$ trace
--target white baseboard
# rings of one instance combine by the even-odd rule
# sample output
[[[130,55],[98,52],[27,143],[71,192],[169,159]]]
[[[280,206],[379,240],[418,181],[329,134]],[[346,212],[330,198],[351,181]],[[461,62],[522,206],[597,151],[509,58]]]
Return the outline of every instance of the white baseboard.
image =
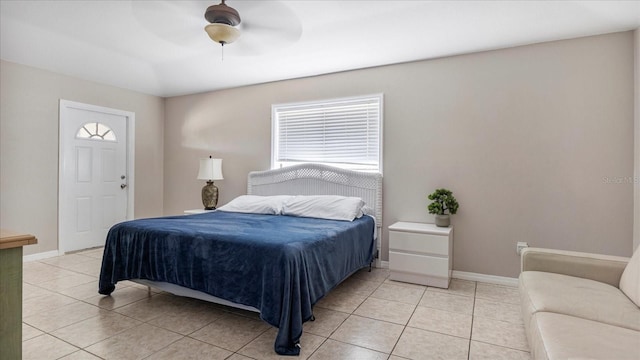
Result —
[[[452,278],[460,279],[462,280],[477,281],[487,283],[516,287],[518,286],[518,279],[514,278],[491,275],[482,274],[478,273],[467,272],[452,270]],[[389,268],[389,261],[379,261],[376,267],[387,269]]]
[[[514,278],[483,274],[453,270],[452,274],[452,278],[460,279],[464,280],[477,281],[487,283],[516,287],[518,286],[518,278]]]
[[[64,254],[62,253],[57,250],[53,250],[53,251],[44,252],[28,255],[23,256],[23,262],[28,262],[40,260],[44,259],[59,256]]]

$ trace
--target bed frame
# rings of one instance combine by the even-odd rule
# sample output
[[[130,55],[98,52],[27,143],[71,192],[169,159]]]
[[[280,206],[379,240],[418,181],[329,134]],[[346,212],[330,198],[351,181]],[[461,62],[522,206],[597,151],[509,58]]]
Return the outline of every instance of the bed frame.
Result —
[[[319,164],[301,164],[273,170],[249,172],[247,194],[252,195],[260,195],[264,196],[277,195],[337,195],[358,197],[362,198],[375,215],[377,239],[380,237],[382,220],[382,175],[378,173],[368,173],[352,171]],[[148,286],[150,294],[152,287],[180,296],[185,296],[251,311],[260,312],[257,308],[231,302],[205,293],[165,282],[157,282],[141,279],[130,280]],[[380,267],[380,260],[377,255],[380,251],[380,241],[376,240],[375,266]]]
[[[272,170],[250,172],[248,178],[248,185],[247,194],[252,195],[337,195],[359,197],[363,199],[368,207],[373,210],[378,225],[382,223],[382,175],[378,173],[369,173],[347,170],[319,164],[303,164]]]

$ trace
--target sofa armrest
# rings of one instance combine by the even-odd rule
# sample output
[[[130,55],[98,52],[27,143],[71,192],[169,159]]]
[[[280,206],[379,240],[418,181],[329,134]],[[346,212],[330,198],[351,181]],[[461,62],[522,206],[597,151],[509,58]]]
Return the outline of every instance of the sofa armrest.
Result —
[[[521,271],[536,271],[549,272],[589,279],[609,284],[618,288],[621,276],[630,258],[616,256],[604,255],[570,251],[536,248],[524,248],[521,254]]]

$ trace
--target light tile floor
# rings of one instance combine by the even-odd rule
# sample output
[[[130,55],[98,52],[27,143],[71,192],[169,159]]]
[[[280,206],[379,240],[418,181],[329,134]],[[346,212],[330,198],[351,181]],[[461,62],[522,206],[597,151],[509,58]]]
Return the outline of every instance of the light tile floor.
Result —
[[[109,298],[96,293],[102,248],[86,251],[24,264],[23,313],[23,359],[254,359],[271,359],[279,357],[272,351],[276,330],[259,319],[257,314],[155,291],[149,295],[146,287],[127,281],[118,283],[115,291]],[[449,290],[390,281],[388,269],[357,272],[319,302],[313,310],[317,321],[305,323],[300,359],[394,359],[529,359],[528,346],[520,312],[517,288],[453,279]]]

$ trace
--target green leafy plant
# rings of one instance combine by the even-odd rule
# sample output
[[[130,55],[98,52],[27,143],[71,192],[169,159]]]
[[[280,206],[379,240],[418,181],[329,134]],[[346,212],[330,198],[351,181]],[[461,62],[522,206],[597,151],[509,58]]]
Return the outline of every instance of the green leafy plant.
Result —
[[[458,209],[459,205],[457,201],[453,195],[451,191],[443,188],[444,189],[436,189],[432,194],[428,195],[428,199],[434,201],[428,205],[428,210],[430,214],[443,215],[447,214],[447,210],[451,214],[456,214]]]

